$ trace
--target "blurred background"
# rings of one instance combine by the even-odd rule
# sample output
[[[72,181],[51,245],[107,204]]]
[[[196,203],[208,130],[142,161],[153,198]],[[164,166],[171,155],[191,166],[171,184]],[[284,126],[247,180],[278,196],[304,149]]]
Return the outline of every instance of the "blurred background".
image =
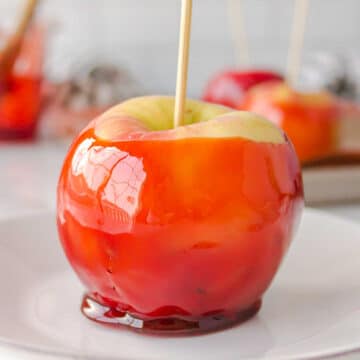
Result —
[[[8,165],[2,179],[13,184],[13,194],[5,189],[3,196],[9,199],[39,198],[33,192],[42,182],[42,189],[48,188],[47,201],[54,205],[54,191],[58,172],[69,143],[89,121],[111,106],[132,97],[150,94],[174,94],[176,75],[181,0],[41,0],[0,0],[0,163]],[[360,198],[360,101],[360,2],[356,0],[310,0],[304,32],[304,41],[299,54],[300,66],[296,81],[283,83],[281,93],[288,95],[286,104],[279,104],[273,96],[277,90],[264,88],[251,93],[250,88],[268,80],[282,81],[287,78],[289,49],[292,42],[295,0],[195,0],[194,4],[188,92],[191,97],[260,113],[284,128],[294,144],[304,169],[306,196],[309,203],[353,202]],[[13,159],[17,156],[21,159],[25,156],[33,157],[33,162],[27,160],[27,174],[34,174],[34,184],[24,190],[17,172],[23,173],[22,167],[15,172]],[[33,169],[41,166],[46,161],[53,169],[51,181],[41,179]],[[239,61],[239,54],[248,53],[248,60]],[[9,208],[10,199],[4,207]],[[263,100],[267,105],[264,112]]]
[[[84,66],[107,62],[125,66],[136,78],[146,91],[153,93],[172,93],[175,86],[180,1],[174,0],[124,0],[43,0],[39,8],[39,19],[49,27],[47,37],[46,73],[52,79],[63,79]],[[236,61],[229,30],[227,2],[215,0],[194,0],[194,14],[191,55],[189,91],[191,96],[200,96],[205,84],[214,72],[235,65]],[[305,63],[310,61],[316,52],[328,52],[351,58],[352,63],[359,63],[360,28],[359,24],[360,2],[356,0],[312,0],[310,4],[304,51]],[[242,0],[245,24],[250,50],[251,61],[254,66],[273,68],[281,71],[285,69],[290,36],[294,2],[290,0]],[[0,14],[1,26],[10,29],[25,0],[2,1],[0,3]]]

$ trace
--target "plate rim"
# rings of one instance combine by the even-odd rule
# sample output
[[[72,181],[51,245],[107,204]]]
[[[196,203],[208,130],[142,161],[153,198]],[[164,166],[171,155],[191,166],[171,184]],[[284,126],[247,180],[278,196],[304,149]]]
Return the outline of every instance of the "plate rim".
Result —
[[[28,343],[24,343],[0,335],[0,347],[6,347],[15,350],[26,352],[32,354],[43,356],[50,356],[61,359],[66,358],[78,360],[129,360],[129,358],[98,355],[81,354],[78,350],[59,350],[49,346],[35,345]],[[264,354],[262,358],[254,358],[254,360],[258,359],[263,360],[315,360],[336,359],[343,356],[350,356],[356,354],[360,354],[360,337],[359,342],[351,347],[343,346],[328,350],[321,350],[310,352],[305,355],[288,357]],[[51,215],[55,219],[55,210],[47,208],[40,208],[36,209],[27,209],[21,210],[8,216],[0,216],[0,227],[6,222],[32,218],[32,217],[47,216]],[[341,222],[348,223],[360,231],[360,225],[354,219],[347,219],[341,216],[335,215],[323,210],[316,209],[311,207],[305,207],[300,224],[302,223],[304,215],[308,214],[333,219]],[[141,357],[132,357],[133,360],[145,360]],[[138,336],[145,336],[140,334],[134,334]]]

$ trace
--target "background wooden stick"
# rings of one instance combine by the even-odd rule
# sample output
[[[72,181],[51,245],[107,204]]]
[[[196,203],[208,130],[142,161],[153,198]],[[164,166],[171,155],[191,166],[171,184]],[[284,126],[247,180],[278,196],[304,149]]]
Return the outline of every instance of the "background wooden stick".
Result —
[[[288,55],[287,72],[287,81],[291,86],[295,86],[299,76],[300,70],[304,38],[307,18],[309,6],[309,0],[295,0],[295,4],[293,24]]]
[[[228,0],[228,15],[230,31],[232,37],[233,45],[234,50],[236,59],[236,65],[239,67],[246,67],[250,65],[250,54],[246,31],[245,28],[245,24],[243,12],[243,7],[242,0]]]
[[[178,60],[177,80],[176,93],[175,107],[174,120],[174,127],[178,127],[183,125],[184,119],[184,114],[186,102],[187,90],[188,67],[189,61],[190,37],[191,31],[192,9],[192,0],[182,0],[182,13],[181,17],[180,38]]]
[[[21,49],[24,37],[34,15],[36,8],[38,4],[38,0],[27,0],[27,3],[22,15],[13,35],[9,39],[3,50],[0,55],[0,81],[6,81],[11,74],[14,65]]]

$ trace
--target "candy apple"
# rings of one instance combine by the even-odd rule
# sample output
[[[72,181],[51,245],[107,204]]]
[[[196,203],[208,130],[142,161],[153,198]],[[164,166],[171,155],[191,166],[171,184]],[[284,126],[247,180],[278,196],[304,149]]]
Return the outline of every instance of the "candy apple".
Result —
[[[210,81],[205,90],[203,99],[208,102],[220,104],[234,108],[237,108],[241,103],[246,92],[251,88],[261,83],[272,81],[281,81],[283,78],[279,74],[269,71],[253,70],[255,71],[226,71],[218,74]]]
[[[92,122],[75,140],[65,160],[58,186],[58,228],[62,244],[69,261],[88,291],[83,300],[82,311],[89,318],[103,323],[124,324],[143,331],[195,332],[212,330],[247,319],[259,310],[262,297],[272,280],[289,246],[303,206],[303,192],[300,168],[293,148],[282,131],[272,123],[251,113],[234,111],[225,107],[189,100],[186,104],[184,126],[173,128],[174,99],[170,97],[146,97],[132,99],[113,108]]]
[[[241,106],[241,109],[251,111],[266,117],[284,130],[294,144],[298,156],[302,163],[306,163],[330,156],[336,153],[338,146],[338,131],[340,112],[339,104],[336,98],[326,92],[309,93],[296,91],[284,83],[261,84],[248,92]]]

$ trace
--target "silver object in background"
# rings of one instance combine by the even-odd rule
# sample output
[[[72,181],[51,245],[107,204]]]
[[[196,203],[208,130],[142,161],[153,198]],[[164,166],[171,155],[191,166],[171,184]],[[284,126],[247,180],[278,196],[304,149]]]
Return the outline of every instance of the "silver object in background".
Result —
[[[356,101],[360,101],[360,59],[349,55],[324,52],[316,52],[305,59],[299,83],[301,88],[308,90],[317,91],[325,89],[338,96],[347,100]]]

